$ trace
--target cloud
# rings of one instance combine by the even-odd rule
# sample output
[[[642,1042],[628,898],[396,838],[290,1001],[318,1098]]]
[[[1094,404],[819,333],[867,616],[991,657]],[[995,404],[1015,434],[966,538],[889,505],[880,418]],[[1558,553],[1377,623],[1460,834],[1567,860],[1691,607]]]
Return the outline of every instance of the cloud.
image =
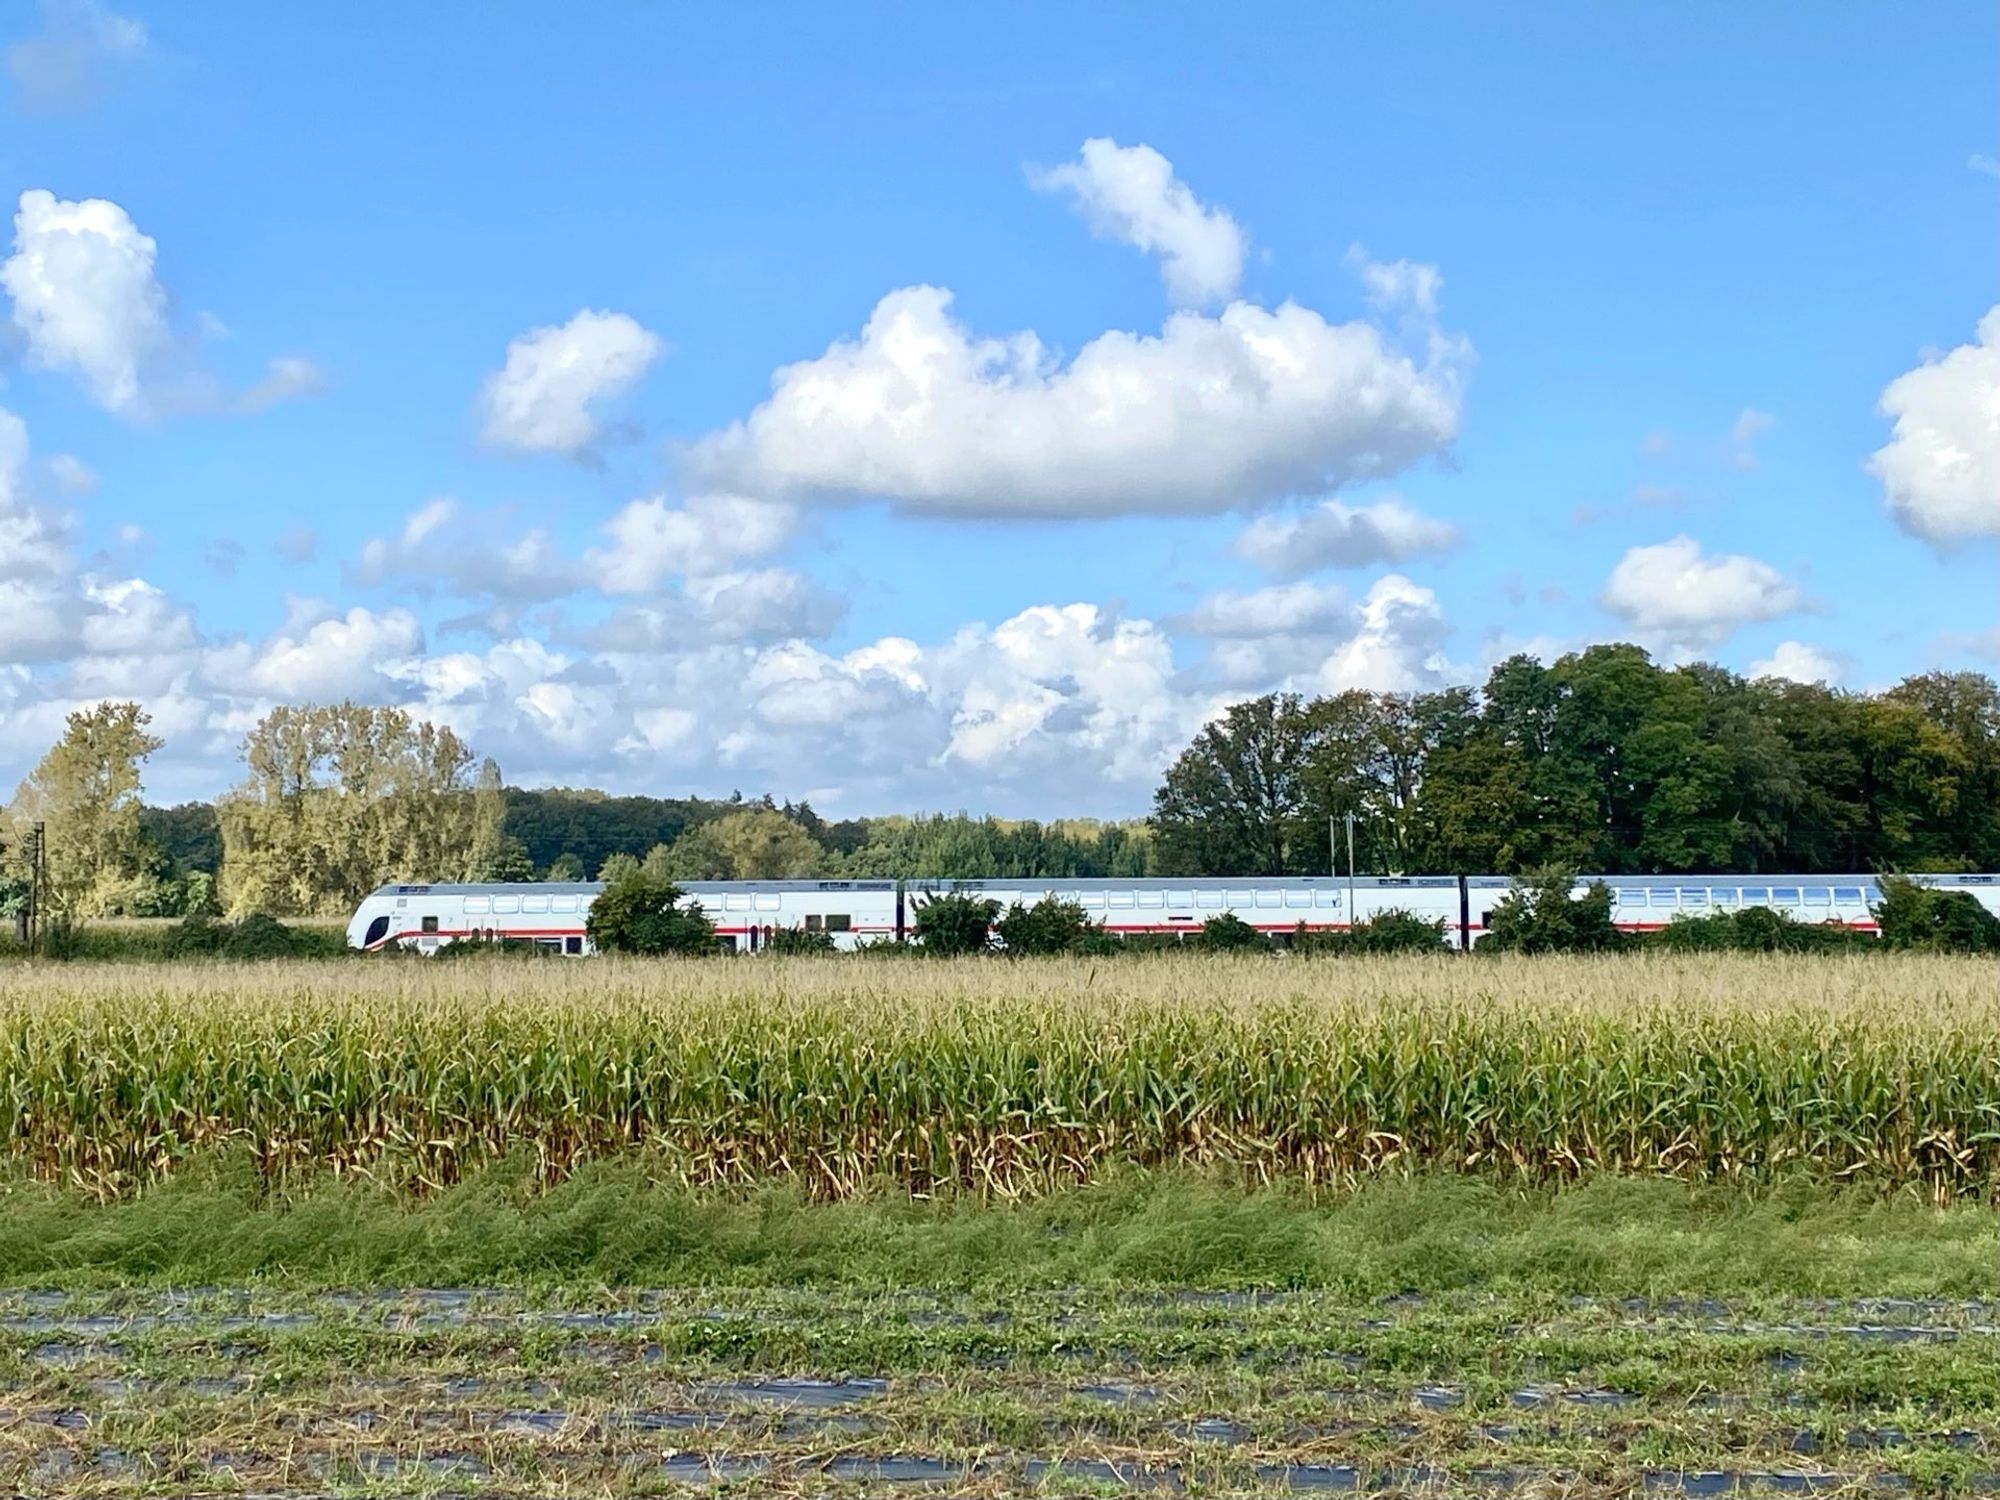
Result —
[[[1758,459],[1754,449],[1755,441],[1776,426],[1776,419],[1768,413],[1745,407],[1732,425],[1728,436],[1729,458],[1730,465],[1741,472],[1749,472],[1757,467]]]
[[[315,361],[303,356],[281,355],[269,359],[264,377],[237,397],[238,410],[253,413],[290,399],[322,394],[326,388],[325,375]]]
[[[1394,573],[1376,580],[1359,600],[1351,600],[1338,585],[1305,582],[1276,586],[1244,594],[1227,591],[1210,596],[1192,611],[1167,623],[1177,629],[1212,641],[1198,675],[1230,689],[1232,698],[1278,689],[1311,693],[1336,692],[1358,687],[1382,691],[1411,691],[1435,687],[1457,675],[1440,651],[1451,630],[1434,592]]]
[[[1400,259],[1389,263],[1372,259],[1365,248],[1357,244],[1349,247],[1344,261],[1360,278],[1370,303],[1380,310],[1391,314],[1409,314],[1425,319],[1435,318],[1444,284],[1439,268],[1432,264]]]
[[[737,494],[696,494],[677,507],[658,495],[628,503],[604,525],[610,544],[587,554],[598,587],[611,594],[644,593],[658,586],[665,578],[729,571],[743,561],[773,553],[793,535],[798,516],[791,506]]]
[[[932,514],[1072,518],[1128,514],[1213,513],[1392,474],[1442,450],[1457,433],[1461,366],[1455,361],[1418,365],[1365,322],[1334,325],[1292,302],[1271,311],[1238,302],[1215,317],[1175,313],[1157,337],[1105,332],[1062,365],[1028,332],[1002,340],[975,340],[949,314],[951,293],[919,285],[891,293],[878,304],[858,340],[836,342],[824,355],[779,369],[773,396],[743,420],[694,444],[685,456],[692,475],[706,488],[794,500],[885,500],[898,509]]]
[[[1973,153],[1968,158],[1966,164],[1968,169],[1993,178],[2000,179],[2000,160],[1996,160],[1993,156],[1982,153]]]
[[[1684,534],[1659,545],[1634,547],[1628,550],[1609,576],[1600,602],[1642,637],[1676,652],[1697,651],[1717,644],[1743,624],[1780,617],[1799,609],[1804,601],[1798,587],[1766,563],[1737,553],[1709,559],[1696,540]]]
[[[1086,140],[1076,161],[1029,174],[1031,185],[1043,192],[1068,194],[1085,216],[1094,234],[1157,255],[1168,295],[1177,307],[1216,305],[1234,295],[1241,278],[1248,238],[1227,211],[1202,204],[1174,172],[1172,162],[1148,145],[1123,147],[1106,137]]]
[[[1753,662],[1748,669],[1751,678],[1779,678],[1801,683],[1821,683],[1838,687],[1848,667],[1848,659],[1842,654],[1794,640],[1785,640],[1775,647],[1769,657]]]
[[[60,493],[75,498],[88,497],[96,492],[100,484],[99,477],[86,463],[70,454],[60,453],[49,456],[44,465],[51,485]]]
[[[1399,497],[1392,496],[1368,506],[1353,507],[1335,499],[1325,499],[1300,514],[1262,516],[1250,522],[1234,543],[1234,552],[1275,577],[1296,577],[1326,568],[1358,568],[1403,561],[1452,548],[1460,538],[1456,527],[1417,512]]]
[[[293,524],[273,542],[273,551],[282,560],[296,565],[311,561],[317,555],[318,541],[317,534],[311,527],[300,524]]]
[[[13,301],[13,321],[26,339],[29,361],[43,368],[75,372],[100,406],[122,415],[143,415],[142,369],[170,344],[166,293],[154,274],[156,242],[139,231],[123,208],[107,200],[62,201],[43,189],[23,192],[15,219],[15,253],[0,266],[0,283]]]
[[[1264,588],[1246,593],[1226,590],[1208,596],[1196,608],[1172,622],[1176,629],[1204,637],[1253,638],[1339,628],[1346,623],[1349,606],[1346,591],[1337,585],[1300,582]]]
[[[584,309],[563,325],[538,327],[510,342],[503,367],[487,378],[479,398],[482,440],[490,447],[520,453],[555,453],[575,457],[587,456],[601,432],[598,408],[633,388],[665,350],[663,341],[625,314]]]
[[[1878,409],[1894,423],[1891,441],[1872,456],[1867,468],[1881,481],[1891,515],[1904,530],[1941,548],[1972,538],[2000,536],[2000,304],[1979,320],[1976,342],[1959,346],[1898,377],[1883,390]]]
[[[33,114],[57,114],[86,108],[100,96],[107,74],[145,55],[148,45],[147,31],[140,21],[114,14],[93,0],[42,0],[43,29],[8,46],[4,60],[21,107]]]
[[[216,687],[231,695],[275,703],[324,702],[347,698],[370,702],[395,701],[399,670],[419,658],[424,648],[423,631],[413,614],[397,607],[380,613],[356,606],[342,613],[322,612],[322,607],[307,601],[293,601],[292,616],[283,628],[258,643],[234,642],[209,652],[203,670]]]
[[[771,643],[825,638],[845,615],[846,599],[790,569],[769,568],[704,576],[690,580],[679,594],[622,605],[600,624],[581,634],[581,642],[592,650],[624,652],[668,652],[717,641]]]
[[[231,538],[220,538],[211,542],[203,557],[204,565],[219,578],[232,578],[246,553],[241,543]]]
[[[350,582],[367,588],[401,580],[439,586],[460,597],[489,597],[512,604],[552,599],[575,591],[586,581],[583,566],[563,556],[547,532],[538,528],[512,540],[502,540],[503,519],[487,513],[472,512],[449,497],[428,501],[411,514],[400,533],[392,538],[373,538],[363,543],[357,562],[345,572]]]

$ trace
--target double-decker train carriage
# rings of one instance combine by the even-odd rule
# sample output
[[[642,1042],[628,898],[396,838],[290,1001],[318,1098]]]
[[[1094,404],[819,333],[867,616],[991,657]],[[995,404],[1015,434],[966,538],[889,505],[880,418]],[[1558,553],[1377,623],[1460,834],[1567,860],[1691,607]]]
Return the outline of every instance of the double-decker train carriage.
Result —
[[[913,936],[917,907],[938,893],[957,890],[1008,906],[1057,899],[1073,902],[1108,932],[1120,935],[1195,933],[1210,918],[1229,913],[1280,941],[1299,930],[1336,932],[1395,908],[1443,923],[1446,944],[1467,949],[1480,941],[1493,908],[1512,886],[1506,876],[1145,878],[1067,879],[693,881],[681,886],[683,903],[699,903],[726,949],[758,953],[780,929],[825,932],[839,949]],[[602,886],[596,882],[387,884],[363,899],[347,929],[350,945],[376,951],[396,944],[428,952],[460,939],[531,941],[570,956],[592,952],[586,927],[589,907]],[[1684,915],[1706,915],[1764,905],[1802,922],[1836,922],[1872,932],[1880,888],[1872,875],[1715,874],[1678,876],[1581,876],[1576,889],[1600,880],[1613,891],[1615,924],[1631,933],[1655,930]],[[1935,887],[1967,890],[2000,916],[2000,874],[1918,876]]]

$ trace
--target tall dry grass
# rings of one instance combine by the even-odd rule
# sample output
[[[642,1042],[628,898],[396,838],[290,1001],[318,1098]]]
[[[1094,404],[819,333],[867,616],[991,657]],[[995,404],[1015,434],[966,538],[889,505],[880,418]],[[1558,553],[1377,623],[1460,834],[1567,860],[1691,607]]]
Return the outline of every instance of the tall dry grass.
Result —
[[[697,1184],[788,1177],[830,1195],[879,1184],[1023,1194],[1120,1164],[1205,1164],[1326,1183],[1414,1165],[1546,1177],[1613,1171],[1734,1179],[1799,1170],[1959,1197],[1994,1194],[2000,1153],[2000,970],[1974,959],[1623,956],[1604,960],[1228,960],[1172,956],[1148,960],[950,963],[513,961],[11,968],[0,1004],[0,1122],[7,1151],[35,1172],[115,1195],[223,1144],[249,1148],[274,1178],[319,1169],[378,1175],[415,1189],[452,1180],[497,1154],[531,1150],[551,1177],[595,1156],[641,1154],[664,1176]]]

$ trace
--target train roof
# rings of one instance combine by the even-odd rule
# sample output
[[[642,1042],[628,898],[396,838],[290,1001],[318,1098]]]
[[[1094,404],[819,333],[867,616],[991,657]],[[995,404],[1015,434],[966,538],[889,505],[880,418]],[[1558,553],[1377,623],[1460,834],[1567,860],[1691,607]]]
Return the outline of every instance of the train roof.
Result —
[[[1274,886],[1345,888],[1347,876],[1245,877],[1178,876],[1174,877],[985,877],[973,879],[911,878],[903,883],[916,891],[1077,889],[1081,890],[1252,889]],[[1710,886],[1876,886],[1876,875],[1863,874],[1727,873],[1668,875],[1582,874],[1579,882],[1601,881],[1616,887],[1647,889]],[[523,892],[594,895],[604,888],[600,881],[571,882],[392,883],[375,889],[374,896],[509,894]],[[676,881],[685,892],[710,894],[737,891],[824,893],[893,891],[898,883],[890,878],[845,880]],[[1457,888],[1456,875],[1429,875],[1404,877],[1356,876],[1352,882],[1357,889],[1380,890]],[[2000,873],[1917,874],[1919,882],[1946,887],[2000,885]],[[1513,884],[1510,876],[1480,875],[1467,877],[1469,886],[1482,889],[1505,888]]]

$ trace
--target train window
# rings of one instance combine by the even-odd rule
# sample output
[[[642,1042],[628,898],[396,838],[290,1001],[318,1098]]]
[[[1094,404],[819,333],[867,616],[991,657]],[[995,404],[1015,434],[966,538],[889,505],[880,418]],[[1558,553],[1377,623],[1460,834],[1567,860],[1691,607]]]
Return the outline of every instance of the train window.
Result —
[[[1312,903],[1312,894],[1310,890],[1288,890],[1283,893],[1284,904],[1288,907],[1294,907],[1298,908],[1309,907]]]
[[[1771,898],[1770,888],[1760,887],[1745,887],[1742,892],[1744,904],[1767,904]]]
[[[1642,888],[1613,888],[1614,902],[1621,907],[1643,908],[1648,905],[1647,892]]]
[[[1224,893],[1218,890],[1206,890],[1195,892],[1195,904],[1201,909],[1221,909],[1225,904]]]
[[[494,896],[493,901],[493,911],[497,914],[507,914],[520,912],[521,898],[517,896]]]
[[[546,913],[549,909],[549,897],[545,895],[529,895],[522,898],[522,912],[527,913]]]
[[[558,913],[575,913],[578,909],[578,898],[573,895],[557,895],[550,898],[550,911]]]
[[[561,940],[553,938],[542,938],[536,940],[538,946],[551,952],[561,952]]]
[[[379,915],[372,920],[366,932],[363,947],[373,946],[387,935],[390,919],[387,915]]]
[[[1141,891],[1137,893],[1137,905],[1146,908],[1163,908],[1165,904],[1165,898],[1163,893],[1158,891]]]
[[[487,896],[469,896],[464,898],[463,909],[466,914],[486,914],[491,912],[491,898]]]
[[[1087,909],[1103,909],[1105,905],[1105,895],[1101,892],[1082,892],[1077,898],[1078,904]]]
[[[1733,888],[1711,888],[1710,895],[1714,904],[1720,907],[1735,907],[1738,903],[1738,892]]]
[[[1194,904],[1194,897],[1192,891],[1168,891],[1166,895],[1167,906],[1175,908],[1191,908]]]
[[[1790,905],[1797,905],[1800,900],[1800,888],[1788,887],[1773,888],[1772,895],[1773,901],[1779,904]]]
[[[1254,904],[1258,907],[1277,907],[1280,903],[1280,893],[1274,889],[1262,889],[1254,892]]]
[[[1834,889],[1833,897],[1836,902],[1846,904],[1861,904],[1865,898],[1860,887],[1840,887]]]
[[[1339,891],[1321,889],[1314,892],[1314,902],[1316,906],[1337,909],[1341,907],[1343,899]]]
[[[729,911],[746,911],[752,909],[752,898],[750,894],[725,894],[723,902],[723,909]]]
[[[825,930],[830,933],[848,932],[852,930],[852,923],[851,914],[835,913],[828,913],[825,918]]]
[[[754,898],[755,909],[761,911],[776,911],[781,909],[781,897],[777,894],[757,893]]]
[[[1702,888],[1679,888],[1680,905],[1684,908],[1705,908],[1708,904],[1708,891]]]
[[[421,920],[421,931],[426,934],[436,934],[439,930],[439,918],[435,915],[425,915]]]
[[[807,914],[804,919],[804,930],[811,932],[821,931],[823,927],[823,920],[820,914]]]
[[[564,951],[566,955],[575,956],[582,954],[582,937],[572,935],[563,938]]]
[[[1129,891],[1119,891],[1117,892],[1108,892],[1106,896],[1108,906],[1112,908],[1132,908],[1135,903],[1134,893]]]
[[[1806,888],[1804,892],[1804,905],[1816,907],[1830,905],[1830,894],[1827,888]]]

